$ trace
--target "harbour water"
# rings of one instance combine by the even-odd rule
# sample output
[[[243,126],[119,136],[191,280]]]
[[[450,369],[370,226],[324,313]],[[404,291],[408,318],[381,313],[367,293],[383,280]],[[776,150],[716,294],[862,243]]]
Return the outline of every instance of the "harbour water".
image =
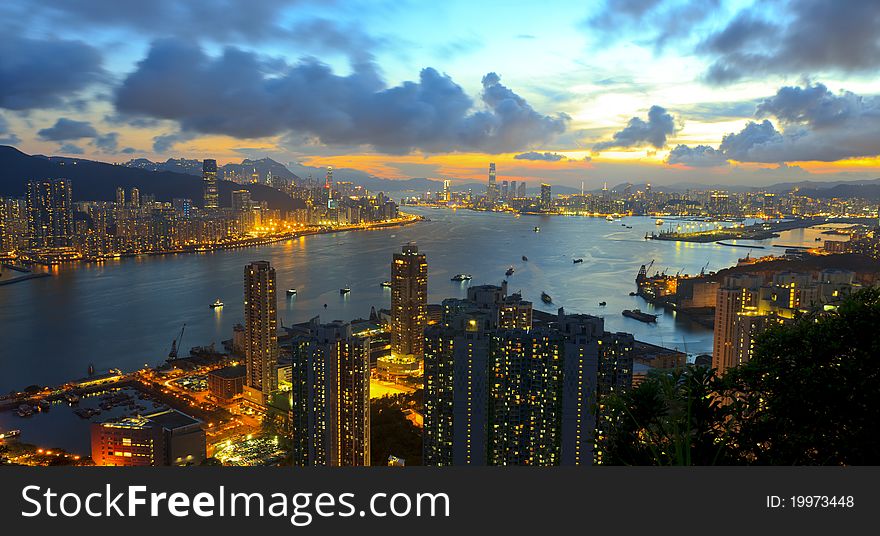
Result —
[[[409,207],[431,220],[397,228],[309,236],[259,247],[206,253],[128,258],[104,263],[62,266],[53,277],[24,281],[0,288],[0,393],[32,385],[52,385],[85,376],[90,363],[99,373],[115,367],[127,371],[162,362],[185,322],[184,353],[192,346],[216,344],[231,337],[233,325],[242,321],[243,266],[252,260],[269,260],[277,270],[279,316],[286,326],[319,315],[324,320],[366,318],[372,307],[389,308],[391,292],[379,284],[390,277],[390,257],[406,242],[415,241],[427,255],[429,266],[429,301],[435,304],[447,297],[464,297],[468,284],[500,283],[511,266],[516,270],[508,279],[510,291],[519,291],[539,309],[555,312],[558,307],[574,312],[604,316],[607,330],[633,332],[638,339],[694,353],[711,352],[712,332],[668,311],[654,310],[639,297],[630,297],[638,267],[655,259],[654,269],[695,274],[707,263],[710,271],[732,266],[749,250],[719,245],[644,240],[645,233],[657,230],[653,218],[631,217],[612,222],[601,218],[523,215]],[[751,254],[783,253],[770,244],[815,246],[816,228],[785,232],[780,238],[755,243],[767,247]],[[621,310],[636,308],[660,315],[655,326],[622,317]],[[474,275],[471,282],[456,283],[449,279],[460,271]],[[553,305],[541,303],[542,291],[553,297]],[[208,307],[219,297],[225,304],[221,309]],[[350,285],[351,292],[341,297],[339,288]],[[284,290],[295,287],[298,294],[289,298]],[[585,259],[574,265],[573,258]]]

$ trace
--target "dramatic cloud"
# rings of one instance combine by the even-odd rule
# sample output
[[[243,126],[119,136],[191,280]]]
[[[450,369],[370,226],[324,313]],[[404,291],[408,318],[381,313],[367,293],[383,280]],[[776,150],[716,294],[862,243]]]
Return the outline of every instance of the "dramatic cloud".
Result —
[[[71,25],[80,24],[131,29],[148,35],[191,36],[196,32],[201,37],[212,39],[263,41],[284,37],[294,38],[294,31],[276,21],[284,20],[285,9],[310,2],[293,0],[185,0],[153,0],[133,2],[120,2],[116,0],[42,0],[40,4],[44,9],[41,14],[47,15],[51,21]]]
[[[247,139],[293,133],[311,135],[329,145],[367,145],[385,153],[476,151],[494,153],[519,151],[548,141],[565,131],[569,118],[562,113],[552,117],[538,113],[526,101],[501,83],[497,74],[489,73],[482,79],[482,106],[477,107],[468,95],[450,77],[430,68],[422,69],[419,80],[388,88],[371,62],[354,63],[351,75],[338,76],[325,64],[309,58],[292,65],[228,46],[219,57],[208,56],[198,45],[178,40],[155,41],[146,57],[118,88],[115,101],[119,113],[178,121],[183,132],[228,135]]]
[[[176,144],[193,139],[197,136],[193,133],[181,132],[159,135],[153,138],[153,151],[157,153],[165,153],[172,149]]]
[[[864,117],[871,120],[880,121],[880,103],[877,98],[867,99],[848,91],[835,96],[824,84],[818,83],[812,86],[800,87],[782,87],[776,95],[759,103],[756,114],[759,117],[774,116],[786,124],[802,124],[817,128],[834,127]]]
[[[678,145],[670,151],[666,161],[670,164],[681,164],[693,167],[712,167],[727,164],[727,159],[721,151],[710,146],[704,145],[699,145],[692,147],[684,145]]]
[[[7,120],[0,114],[0,144],[7,145],[13,145],[17,144],[21,141],[19,137],[15,134],[9,130],[9,126]]]
[[[48,141],[60,141],[73,140],[85,138],[93,138],[99,136],[96,130],[89,122],[73,120],[65,118],[59,118],[52,127],[42,129],[38,131],[38,136],[42,139]]]
[[[101,57],[96,49],[80,41],[56,39],[40,40],[16,36],[6,31],[0,33],[0,108],[20,110],[59,106],[76,93],[104,76]]]
[[[70,143],[66,143],[61,145],[58,150],[58,153],[72,155],[80,155],[84,154],[84,150],[80,147],[74,144]]]
[[[765,15],[767,4],[762,3],[737,15],[725,28],[709,36],[697,50],[714,58],[714,62],[706,73],[707,80],[714,83],[728,83],[747,76],[758,76],[766,74],[813,73],[818,71],[855,73],[872,71],[880,67],[880,4],[875,0],[848,0],[844,2],[830,2],[826,0],[781,0],[769,3],[777,8],[775,13],[785,13],[784,17],[777,15]]]
[[[547,161],[554,162],[559,161],[566,157],[557,153],[545,152],[544,153],[532,151],[529,152],[518,154],[513,157],[514,159],[523,160]]]
[[[603,42],[628,38],[632,32],[638,34],[636,40],[647,41],[659,49],[672,41],[689,36],[699,24],[707,19],[719,6],[721,0],[607,0],[604,7],[585,22],[585,27],[594,32],[599,32]]]
[[[93,140],[92,145],[106,153],[116,153],[118,146],[118,132],[111,132],[106,134],[98,136]]]
[[[824,161],[831,162],[849,158],[880,156],[880,98],[864,98],[850,92],[843,92],[838,95],[833,94],[822,84],[802,87],[782,87],[775,95],[760,102],[755,113],[759,117],[773,116],[784,129],[780,131],[768,118],[760,122],[750,121],[741,131],[725,135],[717,151],[704,146],[693,147],[678,146],[670,154],[667,162],[691,165],[710,165],[714,158],[721,164],[723,159],[745,162],[780,163],[802,161]]]
[[[649,145],[659,149],[665,147],[667,137],[675,133],[675,121],[673,117],[665,108],[654,105],[649,109],[647,121],[637,117],[632,117],[624,129],[615,133],[611,140],[597,143],[592,147],[595,152],[617,147],[621,148],[638,147]]]

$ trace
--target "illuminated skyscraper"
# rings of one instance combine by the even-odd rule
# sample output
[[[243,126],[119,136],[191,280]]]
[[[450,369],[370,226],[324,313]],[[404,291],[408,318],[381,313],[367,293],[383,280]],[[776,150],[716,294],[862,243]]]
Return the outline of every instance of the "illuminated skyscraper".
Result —
[[[524,181],[519,183],[517,193],[517,197],[520,198],[525,198],[526,196],[526,184]]]
[[[216,160],[212,159],[205,159],[203,162],[203,196],[204,201],[203,205],[206,210],[210,210],[219,208],[219,198],[217,180],[217,167]]]
[[[541,210],[550,210],[552,201],[551,188],[550,184],[542,183],[540,187],[540,206]]]
[[[71,183],[67,178],[33,180],[28,182],[27,195],[28,226],[31,247],[37,248],[70,246],[73,233],[72,198]]]
[[[443,201],[447,203],[451,202],[451,181],[447,179],[443,181]]]
[[[124,208],[125,203],[125,190],[121,187],[116,187],[116,204],[118,209]]]
[[[419,252],[417,247],[413,242],[402,246],[402,253],[394,253],[392,265],[392,301],[391,305],[392,353],[399,356],[412,356],[419,359],[423,356],[424,332],[427,320],[427,294],[428,268],[425,255]]]
[[[246,265],[244,272],[244,297],[246,378],[244,390],[245,398],[255,404],[264,405],[270,392],[277,389],[277,363],[278,359],[276,281],[275,271],[267,261],[257,261]]]
[[[292,453],[294,466],[328,465],[333,466],[370,466],[370,361],[370,338],[353,336],[350,324],[339,321],[321,325],[317,317],[312,320],[308,335],[295,338],[292,342],[291,401]]]
[[[509,193],[509,198],[516,198],[517,196],[517,181],[512,181],[510,182]]]
[[[745,274],[738,274],[726,278],[723,287],[718,290],[715,312],[713,351],[712,365],[721,376],[729,369],[735,367],[739,364],[734,347],[736,336],[736,328],[739,315],[751,307],[757,306],[758,300],[758,290],[762,283],[761,277]]]
[[[487,196],[488,200],[492,205],[496,202],[498,195],[498,189],[496,181],[496,170],[495,163],[489,163],[488,179],[487,190]]]
[[[141,203],[140,201],[140,197],[138,188],[132,188],[130,192],[130,199],[131,207],[136,209],[140,207]]]

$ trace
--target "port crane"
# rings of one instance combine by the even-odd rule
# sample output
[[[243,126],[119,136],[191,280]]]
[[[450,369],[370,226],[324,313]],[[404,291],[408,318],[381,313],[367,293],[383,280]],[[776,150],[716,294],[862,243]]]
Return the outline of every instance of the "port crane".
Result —
[[[178,337],[172,341],[172,346],[168,356],[171,359],[176,359],[178,356],[178,349],[182,343],[182,338],[184,334],[186,324],[184,323],[182,327],[181,331]]]
[[[706,269],[707,269],[709,264],[709,260],[707,260],[706,264],[701,268],[700,272],[700,276],[704,276],[705,274]]]

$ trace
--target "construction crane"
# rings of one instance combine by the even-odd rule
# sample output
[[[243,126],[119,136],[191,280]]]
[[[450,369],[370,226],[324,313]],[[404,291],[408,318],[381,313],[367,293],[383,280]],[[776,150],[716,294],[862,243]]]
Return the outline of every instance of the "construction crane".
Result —
[[[700,273],[701,276],[705,275],[705,272],[708,267],[709,263],[709,260],[707,260],[706,264],[701,268]]]
[[[178,349],[182,343],[182,338],[184,334],[186,324],[184,323],[178,338],[173,340],[171,349],[168,355],[168,359],[176,359],[178,356]]]

